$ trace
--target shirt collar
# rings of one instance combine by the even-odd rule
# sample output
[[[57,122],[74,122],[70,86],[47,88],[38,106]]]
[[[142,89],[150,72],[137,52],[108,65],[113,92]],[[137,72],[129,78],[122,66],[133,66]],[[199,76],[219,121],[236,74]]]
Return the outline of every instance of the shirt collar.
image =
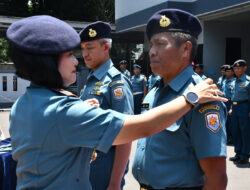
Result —
[[[99,80],[103,79],[102,78],[108,71],[113,65],[112,61],[111,60],[110,58],[108,61],[107,61],[103,64],[95,71],[93,71],[89,74],[88,79],[92,76],[93,76]]]
[[[173,90],[177,92],[185,85],[187,81],[189,81],[192,76],[194,73],[192,66],[189,66],[187,67],[179,74],[171,81],[168,84]]]
[[[246,80],[246,74],[243,74],[239,79],[239,80],[244,81]]]

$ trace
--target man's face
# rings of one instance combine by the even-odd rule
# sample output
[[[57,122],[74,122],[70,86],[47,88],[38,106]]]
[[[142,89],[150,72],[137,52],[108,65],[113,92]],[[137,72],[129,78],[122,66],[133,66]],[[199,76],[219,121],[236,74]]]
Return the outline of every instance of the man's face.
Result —
[[[125,64],[120,64],[120,68],[122,71],[125,70],[127,65]]]
[[[139,68],[134,68],[133,71],[136,76],[140,74],[141,73],[141,69]]]
[[[222,76],[226,76],[226,71],[223,69],[221,69],[221,74]]]
[[[159,75],[163,78],[165,78],[169,76],[173,76],[173,73],[177,73],[176,72],[181,66],[181,52],[179,48],[175,46],[175,40],[170,34],[166,32],[161,32],[163,33],[154,34],[150,40],[150,48],[149,53],[150,61],[150,65],[153,73],[155,73]]]
[[[81,42],[82,54],[83,57],[87,67],[95,71],[96,70],[106,61],[105,58],[105,53],[106,49],[104,44],[101,44],[99,40],[95,40],[93,41],[85,42]]]
[[[243,75],[246,69],[246,67],[238,66],[237,66],[233,68],[234,70],[235,75],[239,78]]]
[[[194,72],[198,74],[202,74],[203,73],[203,69],[199,67],[198,67],[194,69]]]
[[[231,79],[229,78],[233,77],[234,73],[233,70],[227,70],[226,72],[225,70],[225,75],[227,79]]]

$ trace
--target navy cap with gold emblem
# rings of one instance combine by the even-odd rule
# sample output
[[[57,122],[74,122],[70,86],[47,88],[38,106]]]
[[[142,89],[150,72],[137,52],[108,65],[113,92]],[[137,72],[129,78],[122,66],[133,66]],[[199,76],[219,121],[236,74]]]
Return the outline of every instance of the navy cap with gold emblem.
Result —
[[[125,60],[121,60],[119,63],[120,65],[123,64],[127,64],[127,61]]]
[[[141,66],[137,64],[135,64],[134,63],[133,68],[137,68],[141,69]]]
[[[246,66],[246,61],[242,59],[238,59],[240,60],[235,61],[233,65],[233,67],[241,67]]]
[[[75,30],[71,26],[65,22],[54,17],[49,16],[45,15],[35,16],[25,18],[15,22],[11,24],[7,31],[7,37],[14,45],[23,50],[31,53],[46,54],[54,54],[66,52],[71,50],[75,48],[80,44],[80,40],[79,36]]]
[[[224,65],[224,70],[226,71],[230,70],[233,70],[233,66],[231,65]]]
[[[155,13],[148,21],[146,29],[146,33],[149,40],[150,40],[153,35],[158,33],[165,32],[181,32],[190,34],[195,37],[197,38],[199,34],[200,34],[202,30],[201,25],[198,19],[198,18],[191,14],[182,10],[176,9],[164,9]]]
[[[195,68],[199,68],[203,69],[203,64],[196,64],[192,67],[195,69]]]
[[[105,38],[111,38],[111,28],[110,24],[105,22],[99,21],[95,22],[90,24],[82,30],[81,30],[79,34],[82,42],[92,41],[95,40]]]

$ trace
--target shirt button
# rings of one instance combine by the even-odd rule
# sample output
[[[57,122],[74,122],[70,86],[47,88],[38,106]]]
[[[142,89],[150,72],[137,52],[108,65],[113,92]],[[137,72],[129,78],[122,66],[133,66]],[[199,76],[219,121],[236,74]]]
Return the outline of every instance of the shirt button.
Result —
[[[137,166],[137,170],[140,170],[142,168],[138,167]]]

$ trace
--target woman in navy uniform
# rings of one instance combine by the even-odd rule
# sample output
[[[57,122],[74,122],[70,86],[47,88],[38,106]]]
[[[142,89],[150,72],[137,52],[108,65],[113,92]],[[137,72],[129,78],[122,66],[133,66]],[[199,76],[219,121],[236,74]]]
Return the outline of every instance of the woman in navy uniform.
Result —
[[[139,138],[151,135],[161,130],[170,125],[192,108],[186,98],[182,96],[168,104],[159,107],[145,114],[136,116],[125,115],[111,110],[104,110],[86,103],[71,93],[60,89],[76,82],[76,68],[78,62],[71,51],[80,44],[80,37],[73,28],[66,23],[53,17],[43,15],[25,18],[14,23],[7,29],[7,37],[12,46],[12,54],[11,56],[15,66],[17,75],[32,82],[25,93],[16,101],[11,110],[10,119],[10,132],[12,140],[13,157],[17,162],[16,175],[17,173],[17,189],[58,189],[91,190],[91,186],[89,182],[89,172],[91,157],[94,149],[104,152],[107,152],[112,145],[123,144]],[[215,94],[220,92],[215,85],[211,85],[213,80],[208,80],[192,89],[197,96],[200,103],[216,100],[225,100],[224,98],[216,97]],[[94,100],[91,104],[95,104]]]

